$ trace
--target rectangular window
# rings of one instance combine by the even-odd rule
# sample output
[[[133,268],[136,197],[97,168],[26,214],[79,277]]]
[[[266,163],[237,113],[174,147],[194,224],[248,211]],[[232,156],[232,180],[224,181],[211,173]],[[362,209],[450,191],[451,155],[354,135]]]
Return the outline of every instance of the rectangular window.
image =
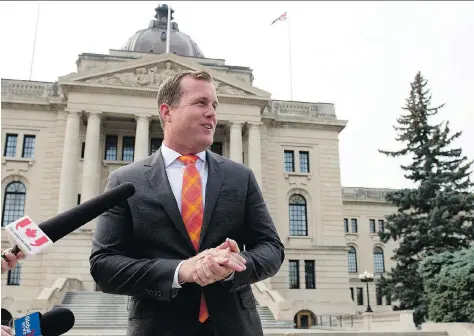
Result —
[[[358,228],[357,219],[352,218],[351,220],[352,232],[352,233],[356,233],[358,232]]]
[[[222,142],[214,142],[211,146],[210,150],[215,153],[222,156],[223,150],[223,146]]]
[[[315,261],[313,260],[305,260],[305,277],[306,289],[315,289]]]
[[[106,145],[105,152],[105,160],[112,161],[117,161],[117,150],[118,136],[114,135],[107,135],[106,138],[106,142],[105,147]]]
[[[12,285],[16,286],[20,285],[21,269],[21,264],[18,263],[15,268],[11,269],[8,273],[7,281],[7,285]]]
[[[349,231],[349,227],[348,218],[344,218],[344,229],[345,233],[348,233]]]
[[[381,288],[378,286],[376,286],[376,305],[380,305],[384,304],[382,302],[383,295],[382,294]]]
[[[15,157],[16,155],[16,150],[18,138],[18,135],[16,134],[7,134],[6,137],[5,147],[4,152],[4,156],[7,157]]]
[[[285,172],[294,172],[295,168],[294,163],[294,151],[285,150],[284,153],[284,166]]]
[[[360,305],[364,305],[363,290],[363,288],[361,287],[357,287],[357,304]]]
[[[376,232],[375,219],[369,219],[370,231],[370,233],[374,233]]]
[[[290,289],[298,289],[299,287],[299,261],[297,260],[289,260],[289,285]]]
[[[81,194],[78,194],[77,197],[77,205],[81,204]]]
[[[391,305],[392,303],[391,297],[392,296],[389,295],[385,296],[386,301],[386,305]]]
[[[378,228],[379,232],[384,232],[384,220],[378,220]]]
[[[134,160],[135,137],[124,136],[123,139],[122,157],[122,161],[126,161],[130,162]]]
[[[300,158],[300,172],[303,173],[309,173],[309,152],[307,151],[301,151],[299,152]]]
[[[352,301],[355,301],[354,294],[354,288],[352,287],[350,287],[350,293]]]
[[[32,158],[34,157],[35,145],[35,135],[25,135],[24,137],[22,153],[22,157],[25,158]]]
[[[151,138],[150,153],[151,156],[153,154],[161,147],[163,139],[157,138]]]
[[[84,158],[85,150],[85,142],[82,142],[81,147],[81,154],[80,158],[82,159]]]

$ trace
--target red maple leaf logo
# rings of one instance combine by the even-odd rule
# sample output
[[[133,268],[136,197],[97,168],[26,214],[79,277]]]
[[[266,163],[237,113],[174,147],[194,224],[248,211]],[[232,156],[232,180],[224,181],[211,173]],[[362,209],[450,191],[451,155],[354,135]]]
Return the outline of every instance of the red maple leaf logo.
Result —
[[[35,238],[36,236],[36,229],[31,229],[27,228],[25,231],[26,236],[30,238]]]

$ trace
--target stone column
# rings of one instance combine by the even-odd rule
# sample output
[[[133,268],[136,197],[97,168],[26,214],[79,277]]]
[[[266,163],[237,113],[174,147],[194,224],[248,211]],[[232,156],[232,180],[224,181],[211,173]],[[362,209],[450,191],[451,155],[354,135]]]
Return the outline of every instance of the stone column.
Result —
[[[262,187],[262,170],[261,147],[261,135],[260,131],[261,123],[252,123],[248,125],[248,155],[249,167],[253,172],[261,189]]]
[[[77,172],[80,150],[80,141],[79,136],[81,111],[75,110],[66,110],[67,118],[63,149],[59,191],[58,212],[59,214],[73,207],[77,204],[77,193],[76,188]]]
[[[241,163],[242,163],[242,123],[240,122],[230,122],[230,159],[236,162]]]
[[[135,142],[134,157],[134,161],[136,161],[149,156],[149,145],[150,141],[149,136],[149,132],[151,116],[147,115],[141,116],[136,116],[136,129]]]
[[[101,174],[100,163],[100,138],[101,116],[101,112],[89,112],[88,117],[86,134],[84,158],[83,163],[82,188],[81,195],[81,203],[91,199],[99,195],[100,193],[100,178]]]

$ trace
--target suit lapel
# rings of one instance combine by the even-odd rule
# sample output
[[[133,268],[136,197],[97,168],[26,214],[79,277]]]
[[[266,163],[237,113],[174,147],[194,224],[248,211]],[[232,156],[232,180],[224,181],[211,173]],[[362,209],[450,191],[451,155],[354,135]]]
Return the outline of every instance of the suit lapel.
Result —
[[[223,162],[219,157],[214,155],[211,151],[207,150],[206,153],[206,157],[208,165],[208,176],[206,190],[206,197],[203,223],[201,231],[200,240],[200,246],[204,238],[207,230],[209,226],[210,219],[214,210],[215,205],[219,195],[221,187],[225,178],[225,171],[221,165]]]
[[[146,176],[159,201],[162,205],[170,218],[193,252],[196,252],[191,241],[180,212],[175,198],[168,180],[162,155],[161,154],[161,148],[154,154],[154,158],[149,169],[145,173]]]

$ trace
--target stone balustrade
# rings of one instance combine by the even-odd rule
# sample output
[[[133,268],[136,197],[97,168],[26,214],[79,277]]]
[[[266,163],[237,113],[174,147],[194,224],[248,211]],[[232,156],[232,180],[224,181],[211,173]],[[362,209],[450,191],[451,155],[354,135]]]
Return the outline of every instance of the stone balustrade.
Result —
[[[395,191],[394,189],[371,188],[349,187],[343,187],[342,189],[343,201],[363,201],[386,202],[386,198],[387,193]]]
[[[47,82],[38,82],[34,81],[20,80],[2,79],[1,83],[2,101],[6,97],[10,96],[19,97],[38,98],[57,97],[62,95],[60,87],[57,83]]]
[[[337,120],[334,104],[328,103],[320,103],[298,102],[292,101],[272,100],[267,103],[262,116],[267,118],[278,117],[288,117],[306,120],[315,120],[319,119],[330,120]]]

